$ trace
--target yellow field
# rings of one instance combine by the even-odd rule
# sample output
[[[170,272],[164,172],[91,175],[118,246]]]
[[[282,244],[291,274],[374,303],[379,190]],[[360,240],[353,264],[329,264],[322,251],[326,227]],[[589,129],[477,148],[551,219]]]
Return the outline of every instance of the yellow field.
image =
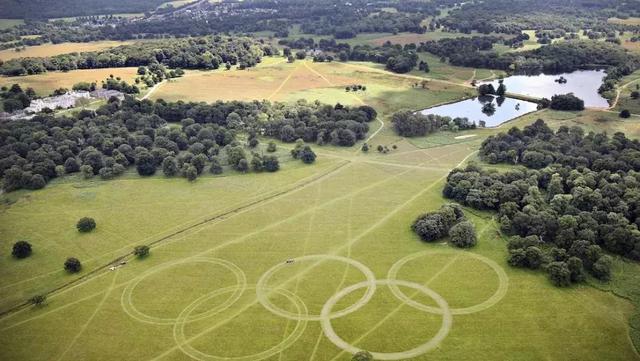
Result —
[[[62,87],[70,89],[74,84],[84,81],[89,82],[95,81],[99,84],[111,74],[124,80],[130,83],[135,79],[137,72],[137,68],[132,67],[126,68],[108,68],[100,69],[78,70],[67,72],[49,72],[44,74],[13,77],[0,77],[0,86],[11,85],[16,83],[21,85],[24,88],[31,87],[36,91],[38,95],[44,96],[48,95],[58,88]]]
[[[612,18],[609,18],[608,21],[609,23],[627,25],[640,25],[640,18],[636,17],[632,17],[625,19],[614,18],[616,17]]]
[[[84,52],[95,51],[133,43],[133,41],[97,41],[99,42],[73,43],[49,44],[27,47],[24,51],[17,52],[13,49],[9,49],[0,51],[0,60],[4,61],[16,58],[29,57],[44,57],[76,52]]]

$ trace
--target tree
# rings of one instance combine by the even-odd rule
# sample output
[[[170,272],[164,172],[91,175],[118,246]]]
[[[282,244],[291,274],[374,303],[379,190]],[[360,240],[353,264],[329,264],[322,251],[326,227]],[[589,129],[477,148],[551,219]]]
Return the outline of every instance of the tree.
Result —
[[[629,110],[625,109],[619,113],[619,117],[622,118],[626,119],[631,117],[631,114]]]
[[[302,161],[303,163],[308,164],[314,163],[316,158],[316,154],[313,151],[310,146],[306,145],[305,145],[300,153],[299,157]]]
[[[239,160],[235,168],[238,171],[244,173],[248,171],[249,169],[249,164],[247,160],[243,158]]]
[[[93,168],[89,165],[85,164],[85,165],[80,166],[80,171],[84,179],[89,179],[93,177],[94,175]]]
[[[184,177],[185,177],[190,181],[194,181],[196,180],[198,176],[198,172],[196,167],[191,164],[185,164],[184,173]]]
[[[497,89],[495,94],[500,97],[504,97],[507,89],[503,79],[500,79],[499,81],[499,85]]]
[[[263,161],[264,169],[268,172],[275,172],[279,170],[279,161],[277,157],[272,155],[272,156],[267,155],[263,157]]]
[[[77,228],[79,232],[84,233],[90,232],[96,228],[96,223],[94,219],[89,217],[82,217],[77,223],[76,228]]]
[[[171,156],[164,158],[162,164],[163,174],[168,177],[170,177],[174,176],[178,174],[178,166],[175,158]]]
[[[611,275],[612,259],[609,255],[603,255],[593,264],[592,269],[592,274],[597,278],[603,281],[608,281]]]
[[[144,150],[137,155],[136,162],[136,168],[140,176],[150,176],[156,173],[156,168],[155,159],[151,153],[146,150]]]
[[[475,246],[477,242],[476,232],[474,226],[471,222],[467,221],[462,221],[452,226],[449,231],[449,235],[451,243],[458,247],[463,248],[469,248]]]
[[[492,84],[481,84],[478,88],[478,94],[481,96],[491,95],[496,94],[495,88],[494,88]]]
[[[67,272],[72,273],[76,273],[80,271],[82,267],[81,263],[77,258],[71,257],[66,260],[64,264],[64,268]]]
[[[218,158],[219,157],[212,157],[211,161],[210,172],[213,174],[222,174],[223,170],[223,169]]]
[[[562,95],[562,94],[552,96],[551,101],[549,107],[554,110],[573,111],[579,111],[584,110],[584,101],[576,96],[572,93]]]
[[[271,140],[268,144],[267,148],[267,152],[274,153],[272,152],[276,152],[277,148],[276,143],[272,141]]]
[[[36,295],[32,297],[29,299],[29,303],[33,305],[34,306],[39,307],[44,305],[46,301],[47,297],[45,294],[41,294],[43,295]]]
[[[31,255],[32,251],[32,247],[30,243],[26,241],[18,241],[13,245],[12,252],[12,256],[16,258],[21,259],[25,258]]]
[[[367,153],[369,151],[369,147],[367,143],[364,143],[362,147],[361,148],[362,152]]]
[[[356,353],[355,353],[352,358],[351,360],[354,361],[373,361],[374,359],[372,355],[368,352],[366,351],[360,351]]]
[[[144,258],[148,256],[150,252],[150,248],[148,246],[144,245],[139,245],[141,246],[136,246],[134,249],[134,255],[140,259]]]
[[[554,285],[560,287],[568,287],[571,283],[571,273],[566,263],[564,262],[553,262],[548,265],[547,269],[549,278]]]

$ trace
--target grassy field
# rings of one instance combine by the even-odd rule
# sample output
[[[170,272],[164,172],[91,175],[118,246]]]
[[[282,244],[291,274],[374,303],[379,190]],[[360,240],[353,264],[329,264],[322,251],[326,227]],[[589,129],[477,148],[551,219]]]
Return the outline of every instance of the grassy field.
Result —
[[[194,183],[159,176],[142,179],[130,174],[118,180],[86,182],[73,178],[60,179],[41,191],[6,194],[0,216],[1,249],[6,250],[14,239],[29,239],[35,246],[34,256],[17,262],[6,253],[0,270],[3,308],[31,295],[75,279],[62,271],[61,263],[67,256],[78,256],[86,265],[82,274],[140,243],[149,243],[182,228],[186,231],[156,244],[149,259],[132,261],[115,271],[102,271],[50,297],[46,307],[25,309],[0,319],[4,359],[98,359],[107,354],[110,358],[171,360],[232,358],[277,360],[349,360],[351,348],[335,346],[336,336],[357,347],[415,360],[510,360],[517,354],[519,360],[559,359],[606,360],[637,360],[628,336],[628,320],[634,309],[628,301],[587,285],[557,290],[540,273],[510,268],[505,261],[506,247],[489,214],[469,214],[480,234],[479,245],[470,251],[455,250],[444,243],[427,245],[417,240],[408,227],[417,214],[440,207],[443,179],[449,169],[473,157],[481,139],[421,149],[396,137],[398,148],[387,155],[363,154],[352,149],[316,148],[320,159],[312,167],[288,161],[277,174],[205,176]],[[88,214],[99,222],[96,232],[80,236],[74,229],[75,220]],[[201,220],[248,204],[252,205],[225,218],[195,226]],[[378,279],[375,293],[349,286],[368,279]],[[444,300],[452,313],[443,315],[428,311]],[[371,143],[392,140],[387,127]],[[388,288],[389,279],[400,280],[397,288]],[[412,300],[412,307],[398,299],[400,294]]]
[[[20,19],[0,19],[0,30],[4,30],[15,26],[24,24],[24,20]]]
[[[152,99],[205,101],[228,100],[234,99],[247,100],[269,100],[295,102],[299,99],[318,100],[328,103],[356,104],[367,103],[375,106],[384,112],[405,108],[418,109],[470,95],[471,90],[453,83],[433,81],[424,89],[413,86],[423,78],[396,75],[386,72],[374,64],[366,63],[315,63],[308,61],[297,61],[291,64],[285,62],[279,58],[266,58],[264,63],[255,68],[243,71],[233,70],[219,70],[207,72],[188,72],[185,77],[173,80],[162,85],[151,95]],[[367,86],[367,91],[354,93],[346,92],[345,85],[360,84]]]
[[[466,82],[499,75],[491,72],[450,66],[430,57],[431,73],[390,74],[380,64],[297,61],[290,65],[281,58],[266,58],[258,67],[247,70],[188,71],[184,77],[160,84],[150,98],[188,101],[245,100],[310,101],[375,106],[381,120],[371,125],[369,144],[389,146],[391,153],[360,152],[360,143],[351,148],[313,146],[319,158],[314,165],[305,165],[287,155],[292,145],[277,143],[282,170],[268,174],[241,174],[228,170],[221,176],[204,175],[192,184],[181,178],[139,177],[131,170],[113,181],[85,180],[72,176],[54,180],[43,190],[14,192],[0,195],[0,312],[30,297],[60,287],[42,307],[29,307],[0,317],[0,359],[21,360],[123,359],[130,360],[350,360],[354,346],[376,352],[377,359],[430,360],[640,360],[630,338],[640,342],[635,330],[640,293],[637,287],[640,265],[616,260],[615,282],[607,285],[593,282],[562,290],[551,285],[543,273],[512,268],[507,265],[505,240],[499,232],[492,214],[465,210],[478,229],[479,245],[468,251],[455,250],[446,243],[424,244],[409,230],[415,216],[445,204],[441,191],[449,170],[477,158],[476,151],[487,136],[543,118],[554,128],[564,125],[611,133],[622,130],[632,137],[640,137],[640,117],[621,121],[615,112],[562,112],[546,110],[526,115],[500,127],[406,139],[395,135],[389,123],[389,114],[402,108],[419,109],[469,96],[475,92]],[[135,68],[55,73],[19,78],[21,85],[45,88],[105,78],[109,74],[135,78]],[[151,255],[143,260],[127,258],[127,264],[112,271],[102,267],[141,244],[152,244]],[[10,245],[23,238],[34,245],[34,255],[19,262],[10,256]],[[84,268],[80,275],[69,275],[61,269],[65,258],[78,256]],[[95,217],[98,227],[93,233],[79,234],[74,225],[83,216]],[[367,91],[345,92],[344,86],[352,84],[366,85]]]
[[[626,19],[622,19],[613,17],[615,18],[609,18],[608,21],[609,23],[626,25],[630,25],[634,26],[636,25],[640,25],[640,18],[634,17],[630,17]]]
[[[14,77],[0,77],[0,86],[9,86],[16,83],[20,85],[24,88],[31,87],[35,90],[38,95],[43,96],[49,95],[56,89],[62,87],[70,89],[75,84],[79,82],[91,82],[96,81],[98,85],[104,80],[112,74],[130,83],[134,80],[137,75],[137,68],[132,67],[126,68],[113,68],[95,69],[77,70],[66,72],[48,72],[43,74]]]
[[[97,51],[123,45],[135,43],[132,41],[96,41],[98,42],[76,43],[47,44],[28,47],[24,50],[18,52],[12,49],[0,50],[0,60],[4,61],[17,58],[28,57],[44,57],[77,52],[82,52]]]

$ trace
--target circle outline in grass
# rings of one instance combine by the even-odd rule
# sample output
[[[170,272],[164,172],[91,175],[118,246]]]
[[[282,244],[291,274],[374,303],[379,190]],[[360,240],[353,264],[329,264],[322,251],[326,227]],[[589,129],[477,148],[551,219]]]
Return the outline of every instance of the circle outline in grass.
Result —
[[[391,285],[409,287],[421,292],[434,300],[438,305],[441,311],[440,313],[443,317],[441,326],[437,333],[428,341],[412,349],[398,352],[374,352],[370,350],[366,350],[377,360],[403,360],[419,356],[424,354],[436,347],[445,339],[451,328],[453,321],[453,316],[446,300],[440,295],[426,286],[416,283],[407,281],[386,279],[375,280],[377,285]],[[322,330],[326,337],[337,347],[352,354],[359,352],[364,350],[357,347],[347,342],[337,335],[331,324],[331,318],[329,317],[332,307],[341,299],[355,290],[368,286],[368,282],[364,281],[344,288],[332,296],[323,306],[321,313],[321,324]]]
[[[141,322],[159,325],[170,325],[176,322],[178,318],[164,318],[148,315],[138,310],[133,303],[132,295],[138,284],[148,277],[155,274],[163,271],[174,266],[192,263],[209,263],[222,266],[226,268],[232,272],[236,278],[235,292],[223,303],[207,311],[189,318],[186,322],[194,322],[211,316],[228,308],[239,299],[246,288],[246,277],[243,271],[236,265],[228,261],[216,258],[196,258],[192,259],[186,259],[164,263],[150,269],[129,283],[123,292],[121,298],[121,304],[125,312],[131,317]]]
[[[278,344],[264,351],[250,355],[238,356],[218,356],[204,353],[189,345],[190,341],[186,339],[184,327],[188,322],[190,314],[203,303],[212,298],[225,293],[233,292],[237,287],[232,286],[214,291],[200,297],[185,308],[178,317],[174,325],[173,332],[174,339],[178,347],[188,356],[200,361],[217,361],[228,360],[241,361],[262,360],[284,351],[295,343],[304,333],[308,322],[304,317],[308,312],[306,305],[297,295],[285,289],[279,289],[269,290],[283,296],[292,302],[301,316],[298,320],[292,332]],[[257,288],[257,286],[245,287],[248,288]]]
[[[357,310],[367,304],[373,296],[376,290],[376,278],[374,272],[363,264],[350,258],[334,255],[315,254],[293,258],[293,262],[300,262],[312,260],[330,260],[342,262],[355,267],[366,277],[366,282],[369,286],[363,296],[354,304],[344,309],[331,314],[329,318],[335,318],[342,317]],[[270,278],[280,269],[287,266],[287,263],[280,263],[267,270],[260,278],[256,286],[256,293],[258,301],[268,310],[277,315],[293,320],[300,320],[300,316],[277,307],[269,300],[265,290],[269,289],[267,285]],[[321,321],[322,315],[311,315],[307,314],[304,320],[311,321]]]
[[[503,268],[492,260],[480,255],[470,252],[461,253],[484,263],[494,270],[498,276],[499,284],[497,290],[485,301],[476,305],[462,308],[451,308],[452,315],[459,315],[475,313],[488,309],[500,301],[505,296],[508,289],[508,277]],[[442,250],[430,250],[412,254],[405,257],[394,263],[387,274],[387,279],[395,281],[400,270],[407,262],[425,256],[439,254],[457,254],[459,252]],[[389,286],[392,293],[399,299],[412,307],[426,312],[438,314],[443,311],[438,308],[426,305],[411,299],[404,293],[392,282]]]

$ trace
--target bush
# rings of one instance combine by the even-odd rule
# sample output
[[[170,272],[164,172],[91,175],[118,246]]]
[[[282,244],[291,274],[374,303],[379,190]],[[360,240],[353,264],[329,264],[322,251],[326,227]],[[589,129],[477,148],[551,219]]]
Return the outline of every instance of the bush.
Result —
[[[37,295],[35,296],[34,296],[29,299],[29,303],[35,306],[41,306],[45,304],[47,297],[46,295]]]
[[[267,151],[268,152],[272,153],[276,151],[277,149],[276,143],[272,141],[271,140],[268,144]]]
[[[148,246],[144,245],[139,245],[141,246],[136,246],[134,249],[134,255],[138,257],[139,259],[144,258],[149,255],[150,251],[150,249]]]
[[[622,118],[626,119],[631,117],[631,114],[629,110],[625,109],[620,112],[619,117]]]
[[[95,229],[96,227],[96,223],[94,219],[92,218],[86,217],[82,217],[78,222],[76,226],[79,232],[86,233],[91,231]]]
[[[352,358],[351,360],[354,361],[373,361],[374,359],[372,355],[368,352],[366,351],[360,351],[356,353],[355,353]]]
[[[26,241],[17,241],[13,246],[12,252],[12,256],[16,258],[21,259],[25,258],[31,255],[32,251],[32,247],[30,243]]]
[[[66,260],[64,264],[64,268],[67,272],[72,273],[76,273],[80,271],[82,267],[81,263],[77,258],[71,257]]]
[[[591,271],[594,276],[599,279],[603,281],[609,281],[611,274],[612,258],[607,255],[602,255],[593,265]]]
[[[316,155],[311,148],[307,145],[302,149],[302,150],[299,155],[299,157],[302,161],[303,163],[308,164],[314,163],[316,158]]]
[[[476,232],[474,226],[471,222],[467,221],[463,221],[454,225],[453,225],[449,231],[449,235],[451,243],[456,246],[462,248],[469,248],[475,246],[477,242]]]
[[[564,262],[553,262],[549,264],[547,269],[549,277],[551,281],[555,286],[562,287],[568,287],[571,283],[571,273],[566,263]]]

